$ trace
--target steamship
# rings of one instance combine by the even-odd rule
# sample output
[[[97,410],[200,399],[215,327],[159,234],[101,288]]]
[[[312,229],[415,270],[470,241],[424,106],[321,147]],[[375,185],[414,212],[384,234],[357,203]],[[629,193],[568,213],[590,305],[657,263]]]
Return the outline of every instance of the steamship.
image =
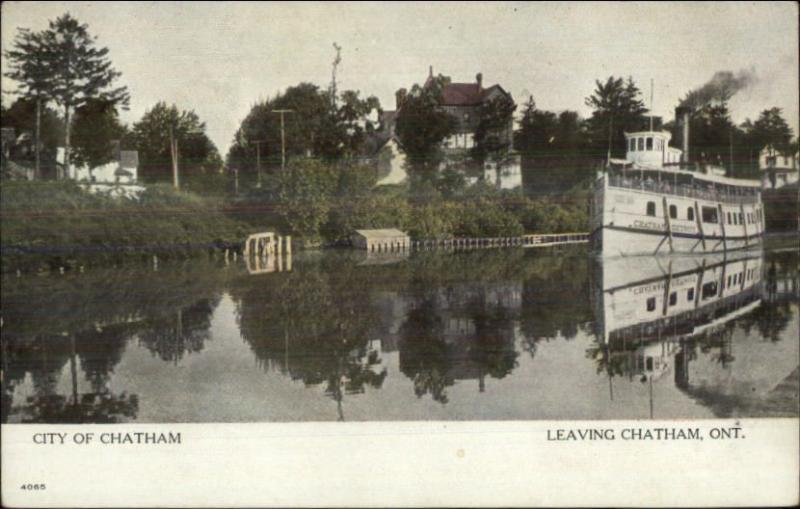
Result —
[[[675,117],[682,118],[683,144],[682,150],[669,145],[671,134],[665,131],[646,131],[626,133],[626,159],[612,159],[594,183],[590,211],[591,247],[604,257],[680,253],[715,253],[749,248],[760,245],[764,229],[764,217],[759,181],[727,178],[723,168],[689,162],[689,111],[678,107]]]

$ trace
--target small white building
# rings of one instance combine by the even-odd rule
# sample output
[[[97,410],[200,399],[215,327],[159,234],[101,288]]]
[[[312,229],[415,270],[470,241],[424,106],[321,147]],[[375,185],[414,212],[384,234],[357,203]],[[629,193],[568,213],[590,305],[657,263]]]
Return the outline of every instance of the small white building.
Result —
[[[405,233],[397,229],[391,228],[386,229],[368,229],[356,230],[351,239],[353,246],[359,249],[363,249],[369,252],[390,252],[405,251],[410,249],[410,237]]]
[[[759,153],[759,167],[762,173],[762,189],[777,189],[798,182],[800,173],[798,170],[799,153],[795,152],[794,154],[781,152],[769,144]]]

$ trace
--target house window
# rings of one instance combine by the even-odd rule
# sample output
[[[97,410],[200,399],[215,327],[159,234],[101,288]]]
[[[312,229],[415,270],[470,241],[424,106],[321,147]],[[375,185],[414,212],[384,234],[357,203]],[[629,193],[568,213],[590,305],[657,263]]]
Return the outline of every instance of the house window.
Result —
[[[669,297],[669,305],[671,306],[675,306],[677,303],[677,292],[672,292]]]
[[[692,207],[688,207],[687,210],[687,219],[691,221],[695,220],[694,219],[694,210]]]
[[[646,303],[647,307],[647,311],[651,312],[655,310],[656,306],[656,297],[652,297],[647,299]]]
[[[677,209],[676,205],[670,205],[669,208],[669,215],[671,219],[677,219]]]
[[[656,207],[655,202],[649,201],[647,204],[646,212],[648,216],[655,216],[656,214]]]
[[[687,291],[687,301],[693,301],[694,299],[694,290],[695,289],[691,288]]]
[[[651,151],[653,150],[653,138],[651,137],[647,137],[646,140],[646,150]]]
[[[714,224],[718,222],[717,211],[714,207],[703,206],[702,209],[702,221],[706,223],[714,223]]]
[[[629,151],[634,152],[632,151],[636,151],[636,138],[630,138],[629,143]]]
[[[638,149],[639,151],[643,151],[644,149],[644,138],[638,138]]]

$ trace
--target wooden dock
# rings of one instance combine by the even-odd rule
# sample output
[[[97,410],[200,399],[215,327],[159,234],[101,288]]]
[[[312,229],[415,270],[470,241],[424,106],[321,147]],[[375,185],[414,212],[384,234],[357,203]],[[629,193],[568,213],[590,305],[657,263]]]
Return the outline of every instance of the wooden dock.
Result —
[[[426,250],[443,249],[464,250],[493,248],[516,247],[529,248],[555,246],[572,244],[589,243],[589,233],[579,232],[571,233],[547,234],[530,234],[517,237],[471,238],[432,239],[416,240],[411,242],[412,248],[416,250]]]

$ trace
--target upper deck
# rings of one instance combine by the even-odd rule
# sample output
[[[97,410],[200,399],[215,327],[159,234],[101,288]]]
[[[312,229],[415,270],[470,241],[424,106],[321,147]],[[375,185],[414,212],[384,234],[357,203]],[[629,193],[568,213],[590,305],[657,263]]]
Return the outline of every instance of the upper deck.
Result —
[[[724,169],[682,161],[682,151],[668,145],[671,135],[664,131],[641,131],[643,132],[625,133],[627,150],[625,160],[611,159],[606,180],[608,187],[623,188],[726,203],[756,203],[760,201],[760,180],[735,179],[724,176]]]

